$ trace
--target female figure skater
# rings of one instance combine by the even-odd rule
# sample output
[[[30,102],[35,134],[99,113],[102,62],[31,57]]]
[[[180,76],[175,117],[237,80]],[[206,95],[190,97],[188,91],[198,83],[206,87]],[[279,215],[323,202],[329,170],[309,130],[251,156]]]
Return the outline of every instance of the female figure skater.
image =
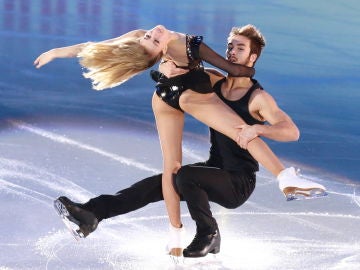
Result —
[[[117,38],[95,43],[91,42],[78,44],[71,46],[53,49],[42,54],[35,60],[34,65],[38,68],[57,58],[74,57],[80,57],[80,64],[88,70],[83,76],[91,79],[94,89],[101,90],[119,85],[139,73],[149,68],[162,59],[162,62],[172,61],[178,67],[188,70],[186,74],[180,75],[171,79],[177,83],[172,87],[161,82],[163,78],[158,78],[160,82],[153,96],[152,105],[156,120],[163,156],[163,169],[162,184],[163,194],[169,216],[172,234],[168,248],[171,255],[180,256],[182,249],[180,245],[181,224],[179,198],[173,186],[173,175],[181,167],[182,159],[182,152],[181,147],[184,118],[183,110],[208,126],[222,133],[235,141],[243,148],[248,150],[252,156],[274,175],[278,175],[278,168],[282,165],[270,148],[258,137],[241,139],[238,127],[247,124],[213,93],[210,77],[204,71],[202,64],[203,60],[223,70],[236,77],[250,77],[255,73],[253,68],[232,63],[219,55],[202,42],[202,36],[191,36],[168,30],[163,26],[159,25],[148,31],[139,29],[127,33]]]

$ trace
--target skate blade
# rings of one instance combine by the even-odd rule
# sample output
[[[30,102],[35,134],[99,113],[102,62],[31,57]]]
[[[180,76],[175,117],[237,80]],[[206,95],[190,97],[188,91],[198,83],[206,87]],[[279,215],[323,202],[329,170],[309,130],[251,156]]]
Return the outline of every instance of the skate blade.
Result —
[[[184,257],[180,256],[174,256],[169,254],[170,258],[175,265],[185,264],[184,263]]]
[[[203,257],[184,257],[183,262],[183,263],[185,267],[184,269],[224,269],[224,264],[223,266],[222,257],[218,254],[214,254],[210,253]],[[178,268],[181,269],[183,268]]]
[[[170,257],[173,263],[176,265],[180,264],[184,262],[183,251],[183,249],[181,248],[172,248],[169,252],[168,254]]]
[[[318,188],[305,188],[307,189],[302,188],[292,187],[288,187],[283,190],[283,192],[287,201],[312,199],[326,197],[328,194],[325,190]]]
[[[54,203],[55,210],[56,210],[62,221],[75,239],[75,240],[79,241],[81,238],[85,238],[84,234],[81,231],[78,225],[79,223],[80,222],[73,218],[72,218],[64,205],[59,200],[55,200]]]

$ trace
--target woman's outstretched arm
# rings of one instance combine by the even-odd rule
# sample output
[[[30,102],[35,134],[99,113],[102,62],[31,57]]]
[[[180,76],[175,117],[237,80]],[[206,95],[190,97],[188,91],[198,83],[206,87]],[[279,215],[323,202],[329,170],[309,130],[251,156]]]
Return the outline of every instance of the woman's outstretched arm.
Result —
[[[78,53],[80,53],[82,49],[90,43],[91,42],[85,42],[87,43],[82,43],[64,47],[55,48],[45,52],[38,56],[34,62],[34,67],[39,68],[43,66],[57,58],[72,58],[77,57]]]
[[[34,67],[39,68],[43,66],[57,58],[74,58],[78,56],[78,55],[85,47],[94,42],[86,42],[63,47],[55,48],[45,52],[38,56],[34,62]],[[140,37],[147,31],[140,29],[136,30],[133,30],[118,37],[101,41],[98,43],[117,44],[115,43],[124,38],[131,37]]]

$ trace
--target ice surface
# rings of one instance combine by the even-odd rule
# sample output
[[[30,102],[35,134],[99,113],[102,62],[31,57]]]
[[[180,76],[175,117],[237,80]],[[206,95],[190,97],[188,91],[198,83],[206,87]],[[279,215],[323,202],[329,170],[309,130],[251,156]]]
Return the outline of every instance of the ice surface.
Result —
[[[360,269],[360,245],[359,186],[338,182],[333,179],[322,179],[314,175],[306,175],[328,187],[329,196],[319,199],[287,202],[278,188],[274,177],[262,169],[258,174],[257,187],[250,200],[237,210],[227,210],[213,203],[212,209],[218,221],[222,237],[221,253],[215,257],[211,255],[202,259],[187,259],[176,266],[165,253],[165,248],[168,224],[163,202],[155,203],[137,211],[101,222],[97,230],[85,239],[76,242],[58,217],[53,207],[53,199],[62,194],[82,203],[93,196],[103,193],[114,193],[142,178],[161,171],[161,154],[155,129],[151,126],[124,119],[118,122],[96,119],[83,123],[76,121],[66,123],[55,119],[46,122],[33,119],[7,119],[1,133],[0,182],[1,220],[0,227],[0,269],[348,269]],[[195,162],[206,158],[208,151],[208,142],[195,137],[186,136],[184,143],[184,163]],[[183,221],[187,230],[187,242],[191,243],[195,227],[187,212],[186,205],[182,204]]]

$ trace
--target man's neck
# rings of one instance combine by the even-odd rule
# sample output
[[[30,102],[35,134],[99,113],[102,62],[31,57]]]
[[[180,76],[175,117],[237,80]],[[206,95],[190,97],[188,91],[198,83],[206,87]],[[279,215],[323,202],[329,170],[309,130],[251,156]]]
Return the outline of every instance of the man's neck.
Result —
[[[221,92],[224,98],[228,100],[238,100],[244,96],[253,84],[253,83],[250,78],[244,77],[233,77],[227,76],[225,81],[222,85],[221,88]]]

